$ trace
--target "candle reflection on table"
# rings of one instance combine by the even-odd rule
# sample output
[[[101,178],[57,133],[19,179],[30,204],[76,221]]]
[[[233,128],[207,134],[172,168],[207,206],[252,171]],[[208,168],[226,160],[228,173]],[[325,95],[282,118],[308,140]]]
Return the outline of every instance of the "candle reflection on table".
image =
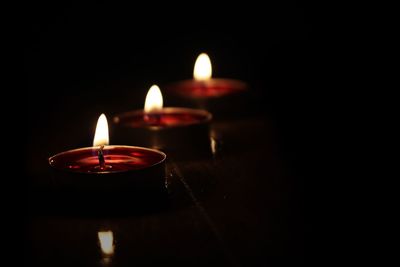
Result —
[[[113,232],[111,231],[98,231],[98,236],[100,247],[102,254],[102,262],[105,266],[111,263],[111,259],[114,254],[114,241]]]

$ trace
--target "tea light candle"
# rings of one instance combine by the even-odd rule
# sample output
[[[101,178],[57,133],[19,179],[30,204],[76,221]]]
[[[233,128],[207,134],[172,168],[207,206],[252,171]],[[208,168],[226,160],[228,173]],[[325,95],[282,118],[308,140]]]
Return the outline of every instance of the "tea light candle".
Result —
[[[181,81],[168,86],[167,90],[184,98],[204,99],[211,98],[217,98],[229,95],[238,93],[247,89],[248,87],[246,83],[242,81],[233,79],[212,78],[212,68],[211,61],[209,57],[206,53],[201,53],[198,57],[195,63],[194,68],[193,75],[194,79]]]
[[[209,125],[212,118],[212,114],[205,110],[174,107],[163,107],[163,98],[160,89],[157,85],[153,85],[148,91],[145,102],[144,110],[136,110],[116,115],[113,121],[120,129],[119,133],[116,133],[117,136],[123,136],[125,142],[131,142],[135,144],[138,142],[158,148],[173,150],[184,147],[188,147],[208,139]]]
[[[152,149],[141,147],[118,145],[109,145],[108,126],[107,119],[103,113],[98,120],[92,147],[88,147],[71,150],[59,153],[49,158],[49,163],[51,167],[57,171],[56,180],[57,184],[74,187],[82,189],[104,189],[108,190],[121,189],[138,188],[143,189],[152,187],[156,187],[160,188],[165,186],[165,164],[166,156],[163,152]]]

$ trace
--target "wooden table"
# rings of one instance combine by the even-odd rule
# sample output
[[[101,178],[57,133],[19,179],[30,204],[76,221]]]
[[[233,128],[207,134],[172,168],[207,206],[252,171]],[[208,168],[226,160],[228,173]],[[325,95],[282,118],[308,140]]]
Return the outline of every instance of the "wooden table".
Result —
[[[117,4],[97,5],[81,3],[72,7],[61,2],[50,13],[46,5],[33,4],[29,9],[23,26],[29,30],[24,46],[27,87],[15,91],[17,101],[6,99],[14,105],[2,117],[9,118],[18,128],[3,122],[4,131],[21,135],[21,150],[14,147],[14,143],[4,138],[3,143],[12,144],[10,149],[3,149],[3,154],[18,165],[10,169],[18,175],[2,179],[17,183],[15,192],[3,185],[4,191],[21,194],[2,202],[8,205],[15,197],[23,204],[10,208],[12,215],[4,217],[12,228],[5,228],[15,243],[5,243],[16,255],[9,266],[21,266],[18,261],[24,261],[27,266],[53,267],[74,266],[281,266],[304,264],[309,225],[305,218],[306,187],[316,181],[309,179],[309,171],[316,163],[310,159],[323,156],[310,152],[311,141],[315,141],[320,122],[326,119],[316,104],[325,105],[338,90],[326,87],[332,82],[323,75],[331,72],[321,62],[332,63],[325,58],[336,49],[325,49],[323,41],[313,37],[319,33],[311,27],[314,14],[320,14],[309,7],[291,2],[269,2],[267,8],[251,4],[229,5],[238,12],[205,7],[205,20],[197,19],[191,6],[184,14],[178,8],[175,15],[162,9],[162,16],[154,25],[136,14],[140,11],[136,2],[126,6]],[[224,116],[216,115],[212,125],[209,153],[168,154],[167,170],[168,194],[140,199],[106,195],[80,196],[54,190],[47,160],[49,156],[70,149],[91,145],[97,118],[103,112],[108,116],[143,107],[146,90],[154,83],[158,83],[163,91],[165,83],[190,78],[196,53],[203,51],[209,53],[213,62],[213,77],[242,79],[248,81],[254,94],[246,104],[229,103],[224,106],[236,111]],[[109,261],[103,260],[96,233],[103,230],[112,230],[115,238],[115,253]],[[175,98],[166,96],[164,103],[171,107]],[[22,165],[21,153],[25,154],[25,169]],[[107,208],[103,206],[107,200],[114,201]],[[98,199],[99,205],[86,206],[86,202],[96,203]],[[16,151],[17,157],[8,156],[10,151]],[[250,19],[241,19],[245,13],[250,15]],[[111,128],[111,144],[115,144]],[[24,118],[17,113],[22,108]]]
[[[117,201],[113,209],[102,209],[100,204],[92,209],[81,209],[75,195],[58,197],[45,181],[49,175],[49,169],[45,160],[50,151],[59,149],[67,143],[63,138],[49,138],[47,142],[37,139],[31,150],[37,154],[31,157],[30,177],[32,183],[29,210],[27,218],[28,232],[27,261],[32,266],[235,266],[279,266],[303,263],[305,229],[302,185],[283,159],[275,125],[265,117],[250,116],[236,119],[230,118],[215,120],[211,127],[210,155],[196,157],[194,150],[192,157],[180,157],[176,154],[169,156],[167,164],[168,195],[150,201],[141,199]],[[102,258],[96,233],[103,230],[112,230],[115,238],[115,253],[107,262]],[[94,196],[104,201],[108,196]],[[54,133],[63,131],[54,128]],[[72,133],[68,137],[75,140]]]

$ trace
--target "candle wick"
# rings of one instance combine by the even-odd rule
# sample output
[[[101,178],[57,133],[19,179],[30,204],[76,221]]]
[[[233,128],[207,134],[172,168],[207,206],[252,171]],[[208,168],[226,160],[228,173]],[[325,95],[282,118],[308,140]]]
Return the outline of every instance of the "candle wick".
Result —
[[[205,80],[201,80],[200,82],[200,86],[201,90],[205,91],[207,88],[207,84]]]
[[[98,154],[98,158],[101,171],[102,170],[104,170],[106,166],[105,165],[105,161],[103,151],[104,145],[102,145],[99,147]]]
[[[151,124],[158,125],[161,123],[161,114],[159,113],[146,113],[144,117],[144,120]]]
[[[154,119],[156,124],[160,124],[161,120],[161,114],[157,113],[155,114],[154,115]]]

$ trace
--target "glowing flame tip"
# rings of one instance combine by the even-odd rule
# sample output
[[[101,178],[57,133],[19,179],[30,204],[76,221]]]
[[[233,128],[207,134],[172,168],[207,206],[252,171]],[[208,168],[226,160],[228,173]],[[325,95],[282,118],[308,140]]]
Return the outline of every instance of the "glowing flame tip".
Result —
[[[96,129],[94,138],[93,142],[93,146],[97,146],[108,145],[109,143],[108,123],[107,120],[106,116],[103,114],[101,114],[98,119]]]
[[[195,80],[196,80],[202,81],[210,79],[212,75],[212,68],[211,61],[209,57],[206,53],[201,53],[197,58],[194,67],[193,75]]]
[[[149,90],[146,96],[144,110],[147,113],[152,112],[156,112],[163,108],[163,99],[160,88],[156,85],[153,85]]]

